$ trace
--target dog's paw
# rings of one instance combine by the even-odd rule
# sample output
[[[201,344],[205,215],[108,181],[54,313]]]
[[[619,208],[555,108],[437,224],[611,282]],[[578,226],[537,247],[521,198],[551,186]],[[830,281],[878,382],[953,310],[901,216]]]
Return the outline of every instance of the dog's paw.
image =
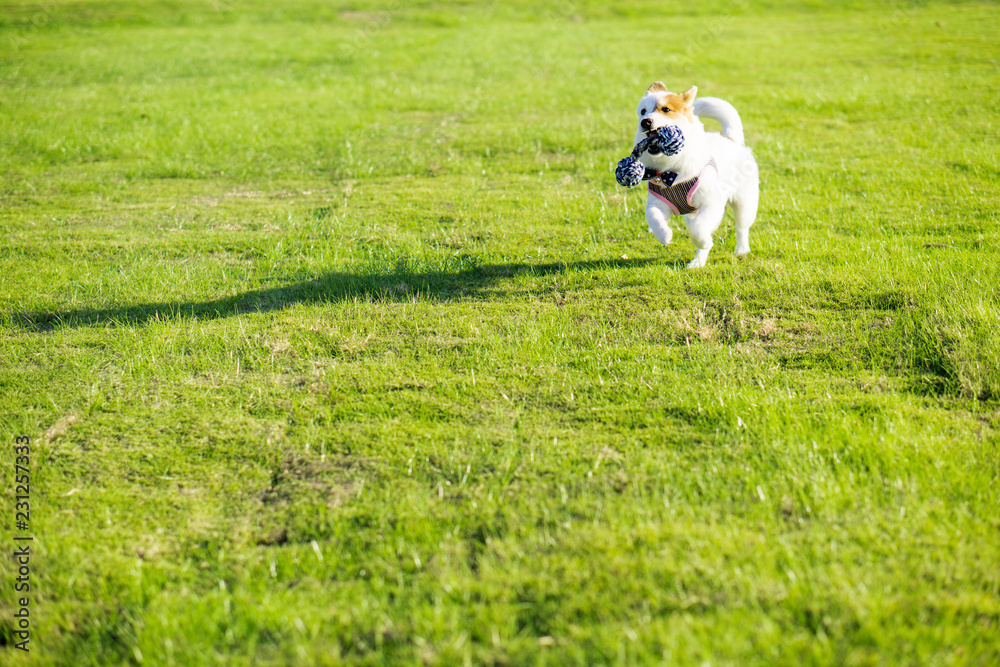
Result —
[[[697,249],[695,256],[687,265],[687,268],[691,269],[704,267],[707,261],[708,255],[708,250]]]
[[[742,256],[746,255],[750,253],[750,248],[749,244],[743,244],[737,243],[735,250],[735,256]]]

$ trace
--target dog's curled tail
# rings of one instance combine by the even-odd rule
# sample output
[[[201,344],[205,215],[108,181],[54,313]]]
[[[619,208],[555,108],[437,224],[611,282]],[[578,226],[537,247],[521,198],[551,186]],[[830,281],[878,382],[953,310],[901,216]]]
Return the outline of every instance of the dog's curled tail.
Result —
[[[696,116],[711,118],[718,121],[722,126],[722,134],[739,144],[745,144],[742,122],[737,110],[729,103],[721,99],[712,97],[698,97],[694,102],[694,112]]]

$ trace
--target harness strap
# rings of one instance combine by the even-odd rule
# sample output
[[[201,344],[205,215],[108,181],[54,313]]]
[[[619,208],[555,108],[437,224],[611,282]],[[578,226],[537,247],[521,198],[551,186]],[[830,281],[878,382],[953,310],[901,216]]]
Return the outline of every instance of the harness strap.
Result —
[[[674,215],[685,215],[698,209],[691,204],[691,199],[698,188],[702,177],[709,168],[714,169],[718,174],[718,166],[712,157],[699,174],[695,177],[679,183],[673,182],[677,175],[673,172],[658,173],[655,178],[648,181],[648,189],[651,194],[667,204]]]

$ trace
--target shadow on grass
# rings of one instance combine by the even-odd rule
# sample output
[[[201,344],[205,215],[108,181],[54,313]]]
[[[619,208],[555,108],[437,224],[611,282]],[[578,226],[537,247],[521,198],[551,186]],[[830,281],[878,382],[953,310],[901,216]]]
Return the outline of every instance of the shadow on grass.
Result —
[[[281,310],[296,304],[334,303],[352,299],[377,299],[389,301],[406,301],[416,298],[442,301],[449,300],[474,300],[486,298],[499,281],[521,275],[541,276],[578,271],[639,267],[658,262],[661,258],[644,258],[536,264],[521,263],[482,265],[453,271],[444,270],[414,271],[401,264],[391,271],[329,272],[317,278],[279,286],[253,290],[227,297],[204,301],[181,301],[148,303],[99,309],[76,309],[50,312],[42,311],[24,311],[11,313],[11,324],[37,331],[45,331],[60,327],[142,325],[152,321],[180,318],[217,319],[245,313],[259,313]]]

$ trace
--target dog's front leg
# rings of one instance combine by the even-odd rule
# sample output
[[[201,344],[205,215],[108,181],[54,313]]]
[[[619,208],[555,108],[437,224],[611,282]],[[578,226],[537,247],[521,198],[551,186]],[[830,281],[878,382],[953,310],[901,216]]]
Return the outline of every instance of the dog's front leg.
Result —
[[[687,268],[693,268],[703,267],[706,263],[709,253],[713,245],[712,235],[718,229],[725,213],[725,205],[707,204],[696,211],[684,216],[688,227],[692,242],[696,248],[696,253],[693,259],[688,263]]]
[[[645,214],[650,232],[657,238],[660,243],[666,246],[671,243],[673,235],[673,231],[669,224],[671,213],[664,204],[651,194],[647,194],[647,200]]]

